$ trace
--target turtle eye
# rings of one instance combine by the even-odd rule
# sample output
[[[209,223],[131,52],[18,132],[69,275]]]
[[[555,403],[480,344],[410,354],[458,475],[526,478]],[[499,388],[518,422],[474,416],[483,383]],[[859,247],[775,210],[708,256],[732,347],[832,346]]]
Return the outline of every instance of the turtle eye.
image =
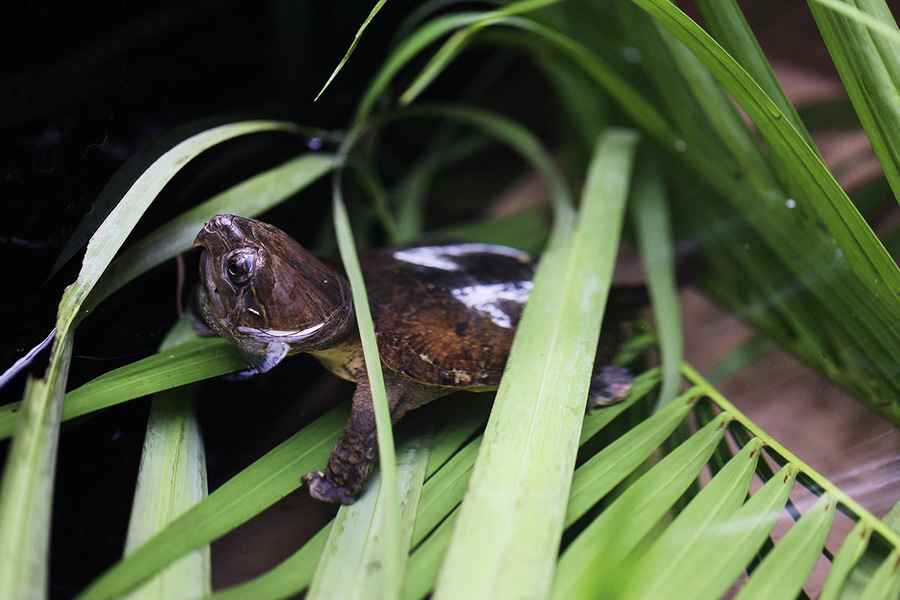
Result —
[[[229,280],[235,285],[241,285],[247,282],[250,278],[253,272],[255,258],[253,252],[241,251],[237,251],[229,256],[225,262],[225,270]]]

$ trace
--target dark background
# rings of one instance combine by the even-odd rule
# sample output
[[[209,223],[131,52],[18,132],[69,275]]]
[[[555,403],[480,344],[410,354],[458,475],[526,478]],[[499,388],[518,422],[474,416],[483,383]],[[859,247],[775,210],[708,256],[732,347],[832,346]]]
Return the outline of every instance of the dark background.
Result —
[[[370,8],[370,2],[230,1],[211,2],[104,3],[48,3],[7,14],[1,29],[4,59],[0,68],[0,244],[5,272],[0,308],[5,330],[0,345],[0,368],[4,369],[50,332],[63,287],[76,278],[81,254],[48,281],[52,264],[77,225],[95,206],[98,195],[122,164],[175,126],[211,118],[269,116],[334,130],[346,126],[363,88],[385,57],[396,29],[417,1],[392,0],[373,23],[353,57],[319,103],[312,102]],[[148,410],[147,399],[126,404],[64,427],[60,445],[51,549],[51,592],[55,598],[70,598],[121,555]],[[208,451],[211,490],[348,391],[348,386],[317,378],[320,370],[308,360],[296,359],[293,370],[278,370],[261,382],[204,384],[199,409]],[[78,331],[69,385],[74,387],[106,371],[152,353],[176,316],[175,267],[170,263],[152,271],[108,300]],[[231,142],[193,162],[167,186],[133,233],[133,240],[219,190],[303,150],[303,141],[278,135],[258,135]],[[768,52],[832,75],[831,63],[802,2],[746,2],[746,11]],[[548,124],[540,115],[550,101],[523,60],[486,101],[540,132]],[[330,212],[327,177],[303,193],[302,200],[280,206],[268,216],[301,241],[311,241]],[[247,527],[214,546],[217,584],[230,582],[265,568],[247,548]],[[310,529],[330,512],[297,496],[279,505],[291,514],[310,513],[308,523],[280,533],[256,525],[261,545],[275,546],[272,535],[289,540],[263,561],[273,562],[297,545],[298,527]],[[468,68],[451,68],[428,93],[447,100],[470,79]],[[324,401],[301,407],[291,405],[287,391],[310,387],[315,381]],[[0,392],[2,404],[21,398],[23,376]],[[463,64],[480,65],[487,56],[477,51],[465,56]],[[43,356],[32,371],[42,371]],[[0,442],[0,460],[8,444]]]

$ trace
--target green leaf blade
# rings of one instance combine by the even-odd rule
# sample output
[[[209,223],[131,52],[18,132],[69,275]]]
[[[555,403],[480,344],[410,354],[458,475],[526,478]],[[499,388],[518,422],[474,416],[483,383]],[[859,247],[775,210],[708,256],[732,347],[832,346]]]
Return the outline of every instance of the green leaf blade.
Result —
[[[125,554],[140,546],[208,494],[205,450],[193,406],[195,393],[191,387],[166,391],[154,398],[148,419],[126,541]],[[204,546],[169,566],[159,575],[127,596],[128,600],[184,600],[208,594],[211,589],[211,563],[209,546]],[[184,340],[193,337],[192,323],[186,318],[177,322],[161,344],[160,350],[164,351]]]
[[[832,523],[837,501],[826,495],[819,499],[815,506],[802,517],[775,546],[753,573],[736,597],[737,600],[793,600],[800,591],[809,573],[820,556]]]
[[[675,519],[656,541],[629,574],[629,580],[622,596],[623,600],[664,597],[672,590],[685,590],[689,596],[688,587],[680,587],[693,579],[695,573],[708,570],[708,566],[700,561],[691,561],[692,549],[711,542],[706,536],[713,523],[725,521],[741,506],[745,498],[758,461],[762,444],[755,437],[714,477]]]
[[[690,485],[695,479],[721,440],[730,417],[724,413],[712,421],[668,455],[642,476],[620,496],[572,542],[560,559],[553,588],[552,598],[560,600],[573,598],[590,598],[595,590],[617,584],[612,580],[619,565]]]
[[[65,421],[137,398],[246,368],[246,361],[242,354],[231,344],[219,338],[193,340],[106,373],[66,394],[62,409],[61,419]],[[13,404],[0,407],[0,439],[12,435],[21,404]]]
[[[341,507],[331,529],[329,539],[323,551],[307,597],[311,600],[326,600],[331,598],[364,599],[381,599],[388,588],[385,579],[384,567],[387,562],[382,554],[387,550],[381,542],[386,524],[378,504],[385,499],[381,491],[380,478],[376,475],[360,498],[353,505]],[[406,559],[414,520],[429,458],[429,436],[420,436],[409,441],[399,448],[397,473],[401,492],[402,514],[400,537],[402,558]],[[399,567],[402,575],[405,561]]]
[[[632,209],[636,224],[638,243],[652,303],[654,317],[659,333],[662,370],[662,385],[657,406],[662,407],[676,397],[681,380],[680,369],[684,343],[681,323],[680,306],[675,278],[675,266],[672,237],[667,203],[661,174],[654,163],[647,159],[640,164],[634,190]]]
[[[819,597],[819,600],[835,600],[841,597],[843,588],[852,570],[864,553],[871,537],[871,530],[861,520],[847,535],[835,556]]]
[[[573,237],[565,210],[559,206],[552,239],[535,275],[534,287],[522,318],[480,450],[479,456],[435,593],[437,599],[491,595],[500,598],[534,594],[550,587],[555,550],[561,535],[568,492],[603,306],[608,292],[634,154],[635,135],[615,130],[601,138],[585,188],[582,214]],[[533,527],[519,528],[516,523],[530,523]],[[504,570],[514,566],[514,575]]]
[[[257,514],[300,486],[302,474],[318,468],[327,458],[342,429],[348,413],[342,406],[330,411],[278,446],[217,489],[205,499],[186,512],[169,526],[99,577],[77,597],[82,600],[102,600],[115,598],[129,591],[186,553],[209,543]]]
[[[334,225],[341,257],[350,283],[357,323],[365,361],[368,380],[370,386],[375,418],[381,482],[381,500],[379,507],[384,519],[382,539],[385,546],[384,561],[384,597],[390,599],[398,597],[400,582],[400,568],[403,561],[400,552],[400,510],[398,498],[395,451],[390,412],[371,310],[347,212],[340,191],[340,170],[335,177],[333,201]],[[350,142],[348,137],[341,155],[346,155]]]
[[[575,472],[569,497],[566,518],[567,527],[583,516],[590,508],[643,463],[682,422],[696,402],[697,392],[692,390],[680,398],[672,401],[669,405],[641,423],[613,442],[582,465]]]
[[[356,33],[349,47],[340,61],[324,85],[315,97],[314,101],[318,100],[347,62],[358,44],[365,30],[387,2],[387,0],[378,0]]]

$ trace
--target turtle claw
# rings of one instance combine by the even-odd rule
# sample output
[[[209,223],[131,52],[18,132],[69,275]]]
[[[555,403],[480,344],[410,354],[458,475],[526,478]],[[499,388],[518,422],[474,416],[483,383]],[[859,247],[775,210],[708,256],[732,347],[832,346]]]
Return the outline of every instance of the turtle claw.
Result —
[[[351,504],[356,500],[346,487],[340,486],[330,481],[323,471],[314,471],[303,476],[303,480],[308,484],[310,496],[321,501],[331,503],[339,503],[345,505]]]
[[[632,386],[634,379],[630,372],[625,368],[611,365],[602,367],[592,379],[588,396],[587,408],[588,412],[594,409],[619,403],[626,398]]]

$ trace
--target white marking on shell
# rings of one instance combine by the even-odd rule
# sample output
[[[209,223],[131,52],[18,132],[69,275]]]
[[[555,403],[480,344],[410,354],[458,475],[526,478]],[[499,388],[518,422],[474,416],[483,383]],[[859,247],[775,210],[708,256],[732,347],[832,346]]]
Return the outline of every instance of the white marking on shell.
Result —
[[[394,251],[393,256],[396,260],[430,268],[448,271],[456,271],[461,270],[461,266],[454,258],[472,254],[485,253],[504,255],[524,263],[529,262],[530,258],[526,253],[510,248],[490,244],[478,243],[467,243],[447,246],[423,246]]]
[[[485,314],[498,326],[509,329],[513,327],[512,320],[510,316],[498,302],[503,301],[511,301],[520,304],[525,303],[533,286],[531,281],[516,281],[503,283],[466,286],[451,290],[452,296],[472,310]]]

